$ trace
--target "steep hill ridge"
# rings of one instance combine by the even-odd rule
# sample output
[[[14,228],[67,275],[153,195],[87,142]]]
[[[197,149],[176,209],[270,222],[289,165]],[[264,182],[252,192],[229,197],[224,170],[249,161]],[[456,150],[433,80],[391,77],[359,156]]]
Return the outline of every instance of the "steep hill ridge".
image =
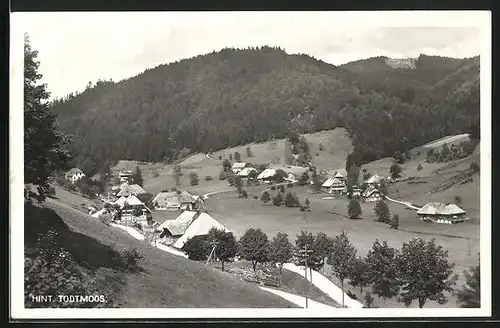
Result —
[[[305,55],[290,55],[278,48],[262,47],[249,49],[227,49],[147,70],[140,75],[118,83],[101,81],[79,95],[70,95],[64,99],[53,102],[52,111],[57,114],[60,130],[74,134],[73,150],[76,155],[75,164],[91,174],[110,161],[125,159],[148,161],[172,160],[183,147],[196,152],[213,151],[253,142],[261,142],[283,137],[291,130],[301,133],[313,132],[341,127],[346,128],[354,144],[357,162],[366,162],[390,155],[397,150],[402,151],[449,134],[465,133],[479,125],[479,84],[475,82],[479,68],[477,57],[472,59],[455,59],[421,55],[416,61],[416,68],[411,70],[394,69],[387,65],[383,56],[336,67]],[[439,81],[442,92],[433,91]],[[449,98],[449,89],[459,93]]]

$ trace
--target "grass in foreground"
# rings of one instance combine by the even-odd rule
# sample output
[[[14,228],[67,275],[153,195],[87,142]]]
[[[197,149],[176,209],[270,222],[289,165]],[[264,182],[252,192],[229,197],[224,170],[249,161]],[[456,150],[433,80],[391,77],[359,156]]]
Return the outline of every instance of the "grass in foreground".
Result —
[[[123,246],[133,246],[146,258],[141,264],[141,272],[123,272],[124,280],[120,293],[114,294],[115,298],[111,300],[114,306],[125,307],[171,307],[188,308],[213,307],[228,308],[232,307],[259,308],[273,308],[294,307],[296,306],[281,298],[261,290],[250,284],[243,283],[230,275],[211,269],[197,263],[175,256],[152,247],[143,242],[134,239],[125,232],[105,225],[98,221],[56,200],[49,200],[46,205],[46,210],[55,218],[46,223],[50,226],[57,226],[66,246],[71,250],[80,265],[90,264],[93,269],[108,268],[113,265],[106,254]],[[37,224],[33,225],[33,220],[42,220],[47,216],[37,217],[28,212],[25,219],[27,230],[27,249],[35,233]]]

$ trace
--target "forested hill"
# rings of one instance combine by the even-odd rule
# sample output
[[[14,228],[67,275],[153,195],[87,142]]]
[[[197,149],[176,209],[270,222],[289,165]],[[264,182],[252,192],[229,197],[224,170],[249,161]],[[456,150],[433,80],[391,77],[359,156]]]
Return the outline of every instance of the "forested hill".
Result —
[[[289,55],[279,48],[263,47],[240,50],[227,49],[150,69],[135,77],[119,82],[99,81],[80,94],[72,95],[53,102],[52,109],[57,116],[60,129],[74,135],[73,150],[76,162],[86,172],[94,172],[107,161],[126,159],[153,161],[175,158],[180,149],[187,148],[193,151],[208,151],[251,142],[283,137],[290,131],[311,132],[343,126],[347,128],[355,146],[355,157],[359,162],[366,161],[389,155],[446,135],[477,130],[479,125],[479,58],[458,60],[447,58],[420,56],[415,62],[415,68],[393,68],[387,64],[386,58],[380,57],[336,67],[305,55]]]

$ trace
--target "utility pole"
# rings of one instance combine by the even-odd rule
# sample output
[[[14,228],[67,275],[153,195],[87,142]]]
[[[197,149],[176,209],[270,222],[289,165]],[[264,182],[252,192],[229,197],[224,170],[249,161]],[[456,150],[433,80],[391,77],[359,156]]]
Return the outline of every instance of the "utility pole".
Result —
[[[215,251],[217,246],[217,242],[215,240],[210,243],[212,245],[212,249],[207,260],[206,264],[207,266],[212,256],[214,256],[215,259]]]
[[[470,257],[471,253],[471,240],[469,236],[468,241],[468,254]]]
[[[307,246],[309,245],[305,244],[303,249],[300,249],[299,252],[304,260],[305,264],[305,278],[308,284],[307,286],[305,300],[305,307],[307,310],[308,306],[308,295],[310,287],[310,285],[307,276],[308,266],[308,262],[309,254],[312,253],[313,250],[307,248]]]

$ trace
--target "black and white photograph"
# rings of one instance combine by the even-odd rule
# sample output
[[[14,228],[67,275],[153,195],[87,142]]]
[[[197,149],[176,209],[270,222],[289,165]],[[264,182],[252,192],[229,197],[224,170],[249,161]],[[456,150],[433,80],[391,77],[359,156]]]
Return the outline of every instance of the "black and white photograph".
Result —
[[[13,318],[114,318],[249,318],[478,317],[491,316],[491,15],[485,11],[374,11],[370,12],[304,11],[237,11],[165,12],[16,12],[11,14],[10,115],[10,221],[11,301]]]

